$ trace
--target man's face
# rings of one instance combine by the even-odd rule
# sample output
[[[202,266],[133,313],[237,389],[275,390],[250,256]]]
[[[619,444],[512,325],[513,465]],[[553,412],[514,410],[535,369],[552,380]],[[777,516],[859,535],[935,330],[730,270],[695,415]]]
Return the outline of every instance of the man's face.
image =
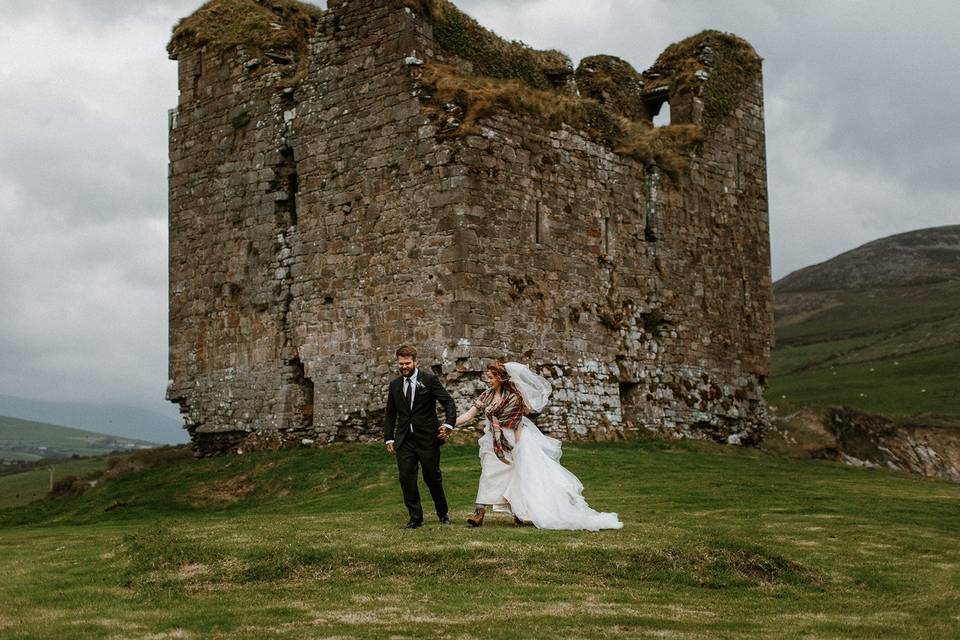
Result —
[[[414,371],[416,367],[416,361],[413,357],[405,356],[398,356],[397,361],[399,370],[402,376],[409,377]]]

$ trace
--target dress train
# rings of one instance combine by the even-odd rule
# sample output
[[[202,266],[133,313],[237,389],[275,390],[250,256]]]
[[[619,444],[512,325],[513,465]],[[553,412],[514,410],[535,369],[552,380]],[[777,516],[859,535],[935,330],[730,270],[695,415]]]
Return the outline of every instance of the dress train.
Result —
[[[479,443],[482,472],[477,504],[492,504],[494,510],[511,512],[520,519],[531,522],[539,528],[549,529],[582,530],[618,529],[624,527],[616,513],[596,511],[589,507],[582,495],[583,485],[576,476],[560,464],[561,441],[543,434],[528,418],[523,417],[519,440],[513,430],[504,429],[503,433],[512,447],[512,464],[505,464],[494,453],[489,423]]]

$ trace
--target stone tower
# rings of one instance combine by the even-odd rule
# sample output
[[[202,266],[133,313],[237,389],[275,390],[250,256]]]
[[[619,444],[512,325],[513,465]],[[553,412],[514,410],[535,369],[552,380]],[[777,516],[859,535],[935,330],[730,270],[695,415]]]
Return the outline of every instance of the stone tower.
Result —
[[[707,31],[669,47],[644,74],[610,55],[587,58],[575,69],[565,55],[503,41],[444,0],[330,0],[327,10],[288,0],[213,0],[176,26],[168,51],[179,64],[179,105],[170,112],[170,400],[178,404],[195,445],[202,452],[224,451],[262,441],[316,443],[379,437],[387,381],[394,375],[394,351],[402,342],[418,345],[421,364],[440,374],[462,408],[480,390],[483,366],[492,357],[523,361],[549,379],[555,387],[553,401],[536,420],[542,430],[564,437],[619,437],[639,428],[748,444],[760,436],[772,336],[772,314],[762,93],[760,60],[748,44],[729,34]],[[653,125],[667,103],[671,122]]]

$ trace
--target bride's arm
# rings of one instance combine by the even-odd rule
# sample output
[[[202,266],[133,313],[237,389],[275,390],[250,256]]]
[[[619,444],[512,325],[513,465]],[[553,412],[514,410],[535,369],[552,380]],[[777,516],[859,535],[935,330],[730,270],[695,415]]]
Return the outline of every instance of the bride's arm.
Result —
[[[466,412],[457,417],[456,420],[455,426],[460,426],[473,420],[476,418],[479,412],[479,408],[474,405]]]

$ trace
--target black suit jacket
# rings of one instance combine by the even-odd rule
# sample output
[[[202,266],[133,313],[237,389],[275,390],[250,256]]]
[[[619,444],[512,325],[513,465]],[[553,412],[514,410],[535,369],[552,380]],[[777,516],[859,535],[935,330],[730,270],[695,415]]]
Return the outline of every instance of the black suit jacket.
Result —
[[[389,384],[384,422],[384,441],[395,440],[394,444],[397,449],[406,438],[412,437],[417,447],[438,447],[445,442],[437,436],[440,423],[436,411],[437,401],[442,404],[445,414],[445,423],[454,427],[456,419],[456,409],[454,401],[436,376],[422,370],[418,370],[417,386],[412,409],[407,405],[403,390],[403,377],[398,377]]]

